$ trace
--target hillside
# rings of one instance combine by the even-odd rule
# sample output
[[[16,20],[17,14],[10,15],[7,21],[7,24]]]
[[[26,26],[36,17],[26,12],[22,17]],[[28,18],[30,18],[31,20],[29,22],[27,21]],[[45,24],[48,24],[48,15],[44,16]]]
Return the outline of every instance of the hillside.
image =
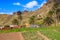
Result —
[[[52,10],[53,6],[55,2],[60,3],[60,2],[60,0],[48,0],[48,2],[46,3],[40,8],[39,9],[32,12],[30,12],[26,11],[26,10],[22,12],[22,16],[23,18],[22,24],[24,22],[28,22],[29,21],[29,17],[33,16],[37,16],[40,15],[40,17],[44,19],[45,18],[47,17],[47,13],[51,10]],[[12,20],[15,19],[17,19],[17,16],[19,15],[15,14],[16,15],[12,14],[14,15],[1,14],[0,15],[0,25],[11,25],[12,24]],[[60,7],[60,4],[59,5],[58,7]]]
[[[9,20],[13,17],[10,15],[4,14],[0,14],[0,25],[4,25],[4,24],[9,22]]]
[[[33,12],[33,16],[34,14],[37,15],[42,15],[40,16],[44,18],[45,16],[46,18],[47,13],[52,9],[55,2],[56,2],[60,3],[60,0],[55,1],[57,0],[47,0],[49,1],[42,6],[42,7],[37,10]],[[60,6],[60,5],[58,6],[59,8]]]

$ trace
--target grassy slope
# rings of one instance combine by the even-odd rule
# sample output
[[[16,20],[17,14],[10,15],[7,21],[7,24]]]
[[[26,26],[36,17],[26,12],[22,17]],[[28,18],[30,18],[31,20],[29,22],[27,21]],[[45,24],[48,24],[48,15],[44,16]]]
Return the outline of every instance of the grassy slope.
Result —
[[[0,25],[5,25],[7,23],[8,23],[7,26],[9,23],[7,22],[9,22],[12,16],[10,15],[4,14],[0,14]]]
[[[52,28],[48,27],[50,28],[44,28],[40,30],[40,32],[48,37],[49,39],[54,40],[60,40],[60,27],[50,27]]]
[[[11,25],[13,19],[16,19],[16,15],[12,15],[4,14],[0,14],[0,25]]]

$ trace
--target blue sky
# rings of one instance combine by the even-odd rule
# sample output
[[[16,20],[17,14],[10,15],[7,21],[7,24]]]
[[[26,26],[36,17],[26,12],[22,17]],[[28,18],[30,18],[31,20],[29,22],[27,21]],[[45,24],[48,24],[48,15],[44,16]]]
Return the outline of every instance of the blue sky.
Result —
[[[13,12],[26,10],[31,11],[32,9],[32,11],[36,10],[41,7],[44,6],[42,5],[48,1],[46,0],[0,0],[0,14],[12,14]]]

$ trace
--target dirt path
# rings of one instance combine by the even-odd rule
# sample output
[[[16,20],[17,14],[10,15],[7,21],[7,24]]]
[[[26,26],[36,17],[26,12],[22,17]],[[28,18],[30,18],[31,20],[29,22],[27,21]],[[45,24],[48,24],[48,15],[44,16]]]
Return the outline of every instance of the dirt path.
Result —
[[[0,40],[24,40],[24,39],[21,32],[15,32],[13,33],[12,33],[0,34]]]
[[[38,35],[42,37],[43,38],[45,39],[43,40],[51,40],[49,39],[44,35],[42,34],[38,31]]]

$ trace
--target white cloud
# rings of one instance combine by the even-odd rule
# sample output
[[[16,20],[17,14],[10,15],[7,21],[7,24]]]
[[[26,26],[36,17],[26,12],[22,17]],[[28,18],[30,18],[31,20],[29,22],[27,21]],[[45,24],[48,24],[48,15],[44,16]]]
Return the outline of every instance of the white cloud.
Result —
[[[15,2],[17,3],[13,3],[13,5],[19,5],[17,6],[22,5],[18,2]]]
[[[36,1],[32,1],[28,3],[23,7],[28,8],[33,8],[33,7],[38,5],[38,2]]]

